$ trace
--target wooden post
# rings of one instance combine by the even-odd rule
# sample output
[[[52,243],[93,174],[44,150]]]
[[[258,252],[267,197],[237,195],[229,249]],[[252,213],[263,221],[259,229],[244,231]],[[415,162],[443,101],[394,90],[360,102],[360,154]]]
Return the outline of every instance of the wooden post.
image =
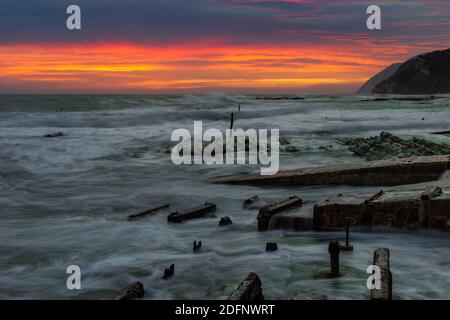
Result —
[[[239,103],[238,108],[239,113],[241,110],[241,105]]]
[[[278,246],[277,243],[273,242],[268,242],[266,245],[266,252],[271,252],[276,251],[278,250]]]
[[[172,213],[168,216],[168,222],[170,222],[179,223],[189,219],[199,218],[204,216],[216,210],[216,204],[207,202],[206,203],[197,207],[181,211],[177,211]]]
[[[230,130],[232,130],[234,126],[234,113],[231,113],[230,126]]]
[[[340,250],[345,251],[353,251],[353,247],[350,243],[349,240],[349,236],[350,218],[348,217],[344,220],[346,220],[346,238],[345,245],[341,245],[340,248]]]
[[[202,245],[202,241],[199,241],[197,244],[197,241],[194,241],[193,246],[193,251],[194,253],[199,251],[201,249]]]
[[[383,248],[377,249],[374,253],[373,264],[380,268],[380,289],[375,288],[371,290],[371,295],[370,300],[392,300],[392,275],[390,271],[390,253],[389,249]]]
[[[143,217],[151,213],[154,213],[160,210],[165,209],[170,207],[170,204],[167,204],[154,208],[148,210],[140,213],[129,215],[128,220],[132,220]]]
[[[173,276],[174,274],[175,268],[173,263],[169,268],[166,268],[164,272],[164,277],[162,278],[167,279]]]
[[[330,265],[331,269],[330,273],[327,274],[327,278],[333,278],[338,277],[340,276],[339,269],[339,259],[340,249],[339,242],[337,241],[330,241],[328,250],[330,255]]]

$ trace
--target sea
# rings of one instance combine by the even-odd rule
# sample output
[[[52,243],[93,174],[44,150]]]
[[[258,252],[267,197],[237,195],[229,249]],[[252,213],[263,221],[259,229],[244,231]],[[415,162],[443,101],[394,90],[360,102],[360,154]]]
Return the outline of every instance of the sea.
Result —
[[[336,142],[339,138],[375,136],[385,131],[407,138],[415,136],[442,143],[450,143],[450,137],[430,133],[450,129],[450,96],[425,97],[334,95],[303,95],[299,98],[215,93],[204,95],[0,95],[0,299],[112,299],[134,281],[143,282],[146,292],[145,299],[225,299],[250,272],[256,272],[261,279],[266,299],[369,299],[370,292],[367,288],[367,267],[372,264],[374,249],[390,248],[393,279],[393,295],[395,299],[450,299],[450,234],[438,231],[416,230],[351,229],[350,239],[355,251],[340,253],[341,278],[325,279],[319,275],[329,269],[328,244],[330,240],[344,241],[344,232],[324,232],[281,230],[257,232],[257,210],[245,210],[242,205],[244,200],[256,195],[265,203],[295,195],[301,197],[305,204],[296,214],[311,216],[313,204],[339,193],[360,193],[377,190],[381,187],[323,186],[302,187],[236,186],[211,183],[211,179],[220,176],[259,171],[259,165],[174,165],[170,156],[171,134],[175,129],[184,128],[192,131],[194,121],[203,121],[204,128],[228,129],[230,125],[230,114],[234,113],[234,128],[275,129],[296,148],[297,152],[280,152],[280,169],[285,169],[364,161]],[[167,222],[167,213],[197,206],[207,201],[217,203],[216,215],[177,224]],[[73,264],[81,269],[81,290],[69,290],[67,286],[67,268]],[[128,221],[127,216],[169,203],[169,208],[135,221]],[[162,279],[163,273],[171,264],[175,264],[175,275],[169,279]],[[278,243],[278,252],[265,253],[265,247],[268,241]],[[218,223],[222,216],[229,216],[234,224],[220,227]],[[193,241],[202,241],[202,249],[194,254],[192,249]]]

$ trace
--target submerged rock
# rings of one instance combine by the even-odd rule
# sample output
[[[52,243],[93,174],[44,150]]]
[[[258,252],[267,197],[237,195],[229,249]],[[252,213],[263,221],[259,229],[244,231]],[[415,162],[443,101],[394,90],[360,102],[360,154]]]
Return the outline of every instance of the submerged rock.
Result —
[[[353,152],[354,155],[362,157],[370,161],[377,160],[394,159],[405,158],[415,156],[426,156],[450,154],[450,146],[446,144],[440,144],[414,137],[411,139],[403,139],[387,132],[383,132],[378,136],[366,138],[347,138],[339,139],[338,142],[343,145],[349,146],[349,150]]]
[[[296,152],[299,150],[294,146],[292,145],[288,139],[284,137],[280,137],[279,141],[280,147],[280,151],[283,152]]]
[[[224,216],[226,217],[221,217],[219,224],[219,226],[224,226],[233,224],[232,223],[232,221],[230,217],[228,216]]]
[[[62,137],[65,135],[61,132],[56,132],[58,133],[48,134],[43,137],[48,138]]]

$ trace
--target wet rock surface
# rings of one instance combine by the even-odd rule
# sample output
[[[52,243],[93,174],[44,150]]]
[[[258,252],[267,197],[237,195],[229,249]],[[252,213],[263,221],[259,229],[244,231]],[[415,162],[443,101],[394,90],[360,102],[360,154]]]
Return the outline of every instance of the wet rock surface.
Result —
[[[383,132],[378,136],[366,138],[347,138],[339,139],[338,143],[349,147],[349,149],[356,156],[362,157],[370,161],[377,160],[394,159],[405,158],[415,156],[426,156],[450,154],[450,146],[446,144],[441,144],[414,137],[411,139],[403,139],[387,132]]]

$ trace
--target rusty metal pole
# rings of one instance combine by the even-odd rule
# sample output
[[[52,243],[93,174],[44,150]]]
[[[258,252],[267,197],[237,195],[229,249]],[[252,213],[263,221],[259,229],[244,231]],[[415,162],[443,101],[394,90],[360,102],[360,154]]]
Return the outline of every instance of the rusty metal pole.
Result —
[[[349,246],[349,227],[350,219],[348,218],[346,218],[346,246]]]
[[[346,238],[345,245],[343,245],[339,248],[343,251],[351,251],[353,250],[353,246],[350,244],[349,239],[349,234],[350,222],[350,218],[347,217],[346,220]]]

